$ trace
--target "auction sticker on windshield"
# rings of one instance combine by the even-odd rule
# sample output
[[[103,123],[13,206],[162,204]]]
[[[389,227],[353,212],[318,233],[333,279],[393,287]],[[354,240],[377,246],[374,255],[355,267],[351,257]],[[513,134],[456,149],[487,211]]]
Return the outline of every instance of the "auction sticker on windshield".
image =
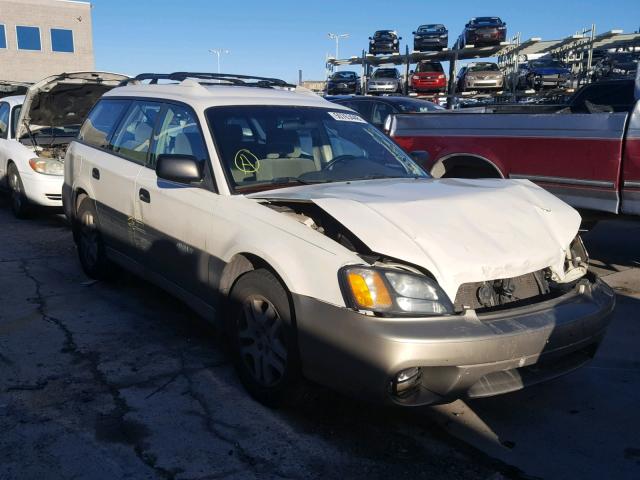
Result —
[[[336,120],[341,121],[352,122],[367,123],[363,118],[356,114],[351,113],[339,112],[328,112],[330,116]]]

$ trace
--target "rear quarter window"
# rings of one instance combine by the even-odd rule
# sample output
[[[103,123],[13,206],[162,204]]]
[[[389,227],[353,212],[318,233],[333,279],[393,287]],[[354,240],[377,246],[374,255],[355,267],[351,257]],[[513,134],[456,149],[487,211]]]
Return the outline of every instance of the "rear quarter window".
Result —
[[[117,126],[120,119],[131,102],[128,100],[100,100],[92,110],[82,126],[78,135],[78,139],[92,146],[99,148],[107,148],[109,143],[109,139]]]

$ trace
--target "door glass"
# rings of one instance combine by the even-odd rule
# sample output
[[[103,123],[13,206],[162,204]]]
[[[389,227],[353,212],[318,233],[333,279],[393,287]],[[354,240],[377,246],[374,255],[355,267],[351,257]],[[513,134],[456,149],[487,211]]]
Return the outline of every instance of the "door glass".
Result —
[[[5,103],[0,103],[0,138],[7,138],[9,127],[9,115],[10,109],[9,104]]]
[[[108,145],[108,139],[115,129],[118,121],[121,118],[122,114],[130,102],[125,100],[101,100],[92,110],[80,130],[78,139],[90,145],[100,148],[106,148]]]
[[[149,150],[155,123],[162,106],[160,103],[148,102],[143,102],[139,101],[132,104],[116,132],[111,146],[113,151],[136,163],[145,164],[147,159],[147,154]]]
[[[155,168],[156,161],[158,156],[163,154],[172,155],[191,155],[203,163],[208,158],[207,151],[200,128],[194,113],[189,109],[185,107],[173,105],[168,105],[164,116],[161,121],[159,132],[155,140],[153,151],[149,158],[148,167]]]
[[[387,104],[382,102],[375,102],[373,106],[372,112],[371,123],[377,126],[383,126],[388,115],[394,113],[393,108]]]

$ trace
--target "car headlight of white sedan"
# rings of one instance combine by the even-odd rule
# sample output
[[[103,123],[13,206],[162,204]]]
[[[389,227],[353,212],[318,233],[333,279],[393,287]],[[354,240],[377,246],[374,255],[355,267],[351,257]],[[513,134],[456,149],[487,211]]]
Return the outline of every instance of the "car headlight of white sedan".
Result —
[[[56,159],[47,158],[43,158],[37,157],[29,160],[29,165],[35,172],[47,175],[54,175],[59,176],[64,175],[64,163]]]
[[[395,269],[380,268],[359,266],[344,267],[340,272],[340,279],[348,306],[359,311],[376,313],[388,316],[424,316],[454,314],[454,309],[452,303],[445,293],[434,280],[426,276]]]

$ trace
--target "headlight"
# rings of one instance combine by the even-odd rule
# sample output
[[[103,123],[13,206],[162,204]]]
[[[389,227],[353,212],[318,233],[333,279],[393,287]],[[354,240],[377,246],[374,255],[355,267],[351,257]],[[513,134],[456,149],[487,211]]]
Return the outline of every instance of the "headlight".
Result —
[[[448,34],[444,34],[439,36],[441,37],[439,38],[444,39],[448,37]]]
[[[453,314],[453,306],[448,297],[435,281],[425,276],[393,269],[386,269],[354,266],[342,269],[340,275],[348,305],[356,310],[372,312],[387,315],[394,315],[407,316],[412,315],[423,316]]]
[[[618,68],[613,68],[612,71],[613,73],[622,74],[626,73],[626,70]]]
[[[374,40],[370,40],[370,44],[374,44]]]
[[[396,40],[395,38],[393,41],[394,44],[397,44],[398,42],[397,38]]]
[[[64,167],[63,163],[59,161],[54,159],[44,158],[33,158],[28,161],[30,166],[35,172],[48,175],[64,175]]]

